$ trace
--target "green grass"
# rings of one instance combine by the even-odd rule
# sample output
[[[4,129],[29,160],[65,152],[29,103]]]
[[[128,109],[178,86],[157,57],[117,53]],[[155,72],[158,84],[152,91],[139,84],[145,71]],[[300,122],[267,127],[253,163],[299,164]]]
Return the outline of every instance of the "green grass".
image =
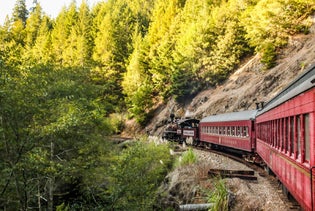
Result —
[[[186,152],[183,153],[181,157],[179,157],[175,165],[177,167],[181,166],[190,165],[196,163],[197,161],[198,160],[196,155],[190,147]]]
[[[223,180],[222,179],[218,179],[216,182],[215,180],[214,189],[212,192],[211,191],[208,197],[208,202],[213,204],[212,208],[209,210],[214,211],[228,211],[228,191]]]

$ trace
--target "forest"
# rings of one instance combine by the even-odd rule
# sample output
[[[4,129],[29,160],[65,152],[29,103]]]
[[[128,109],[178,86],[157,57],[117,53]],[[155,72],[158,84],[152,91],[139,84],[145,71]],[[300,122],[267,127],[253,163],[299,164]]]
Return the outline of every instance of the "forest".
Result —
[[[0,209],[11,210],[56,210],[90,209],[101,210],[150,210],[154,206],[156,189],[168,170],[172,168],[173,160],[169,153],[169,146],[159,145],[147,142],[145,137],[139,137],[137,142],[127,147],[122,147],[110,141],[110,137],[123,131],[125,120],[134,119],[142,128],[147,123],[157,105],[173,98],[179,102],[187,96],[193,95],[206,88],[219,85],[247,58],[259,53],[265,71],[274,66],[280,49],[286,45],[290,36],[301,33],[308,34],[311,23],[311,17],[315,11],[315,4],[313,0],[114,0],[102,1],[90,8],[85,0],[78,6],[75,1],[62,9],[56,18],[50,18],[42,9],[39,1],[34,1],[31,9],[26,8],[25,0],[17,0],[12,13],[0,27],[0,154]]]

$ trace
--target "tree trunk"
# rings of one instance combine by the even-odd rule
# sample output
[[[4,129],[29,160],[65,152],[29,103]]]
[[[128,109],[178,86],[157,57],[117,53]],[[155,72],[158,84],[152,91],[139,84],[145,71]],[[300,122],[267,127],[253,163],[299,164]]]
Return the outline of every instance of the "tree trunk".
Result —
[[[55,180],[54,175],[51,175],[50,179],[49,177],[49,192],[48,205],[48,209],[49,211],[53,211],[53,206],[54,208],[53,203],[54,205],[53,201],[54,200],[53,198],[53,194],[54,184]],[[53,161],[54,155],[54,144],[52,139],[51,141],[51,161]]]

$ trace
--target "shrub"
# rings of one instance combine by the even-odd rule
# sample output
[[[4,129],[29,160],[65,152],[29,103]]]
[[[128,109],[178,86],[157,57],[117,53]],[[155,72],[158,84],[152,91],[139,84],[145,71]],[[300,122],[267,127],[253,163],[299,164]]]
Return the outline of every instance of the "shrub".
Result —
[[[192,164],[197,162],[197,157],[196,155],[190,147],[188,150],[189,151],[184,152],[182,156],[178,158],[178,160],[175,165],[176,166],[183,166]]]
[[[209,210],[214,211],[227,211],[228,209],[228,191],[223,180],[221,179],[217,180],[214,185],[214,190],[209,194],[208,198],[208,202],[213,204],[212,208]]]

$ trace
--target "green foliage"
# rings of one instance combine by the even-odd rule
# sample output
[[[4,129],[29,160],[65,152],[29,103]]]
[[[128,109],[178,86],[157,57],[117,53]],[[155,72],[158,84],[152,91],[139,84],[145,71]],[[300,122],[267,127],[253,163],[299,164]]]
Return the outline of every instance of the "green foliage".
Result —
[[[190,165],[195,163],[199,160],[198,159],[196,155],[190,147],[187,151],[182,154],[183,155],[179,157],[176,164],[174,165],[177,166],[181,166]]]
[[[19,209],[24,210],[45,205],[47,209],[70,209],[95,208],[122,209],[129,208],[136,209],[136,201],[141,202],[140,207],[144,209],[152,208],[152,200],[143,196],[154,195],[154,191],[169,166],[170,159],[166,148],[140,143],[131,146],[121,152],[110,144],[106,137],[112,134],[119,134],[123,127],[124,115],[119,113],[128,112],[126,116],[135,118],[140,125],[145,125],[156,106],[172,97],[179,101],[205,87],[221,83],[240,63],[243,58],[258,53],[262,54],[261,61],[267,69],[274,66],[279,50],[286,44],[289,37],[298,33],[307,33],[312,22],[309,17],[315,10],[314,0],[214,0],[158,0],[154,1],[136,0],[113,0],[100,2],[90,9],[85,0],[78,8],[74,1],[67,7],[62,9],[56,19],[52,19],[45,15],[36,0],[30,13],[26,8],[24,0],[17,0],[12,15],[0,29],[0,150],[1,154],[0,163],[0,209]],[[183,157],[183,166],[197,161],[193,153],[190,149]],[[135,178],[135,185],[131,184],[130,178]]]
[[[111,171],[112,171],[108,190],[110,195],[111,202],[113,209],[126,210],[124,209],[135,210],[151,210],[155,199],[155,192],[160,183],[163,179],[167,171],[170,167],[171,159],[167,145],[159,145],[157,146],[152,143],[138,142],[123,151],[117,158],[111,167]]]
[[[257,52],[263,52],[263,62],[267,68],[273,67],[276,53],[273,49],[276,49],[284,46],[287,42],[289,36],[298,33],[306,33],[310,23],[308,19],[315,9],[315,4],[307,0],[293,0],[285,1],[279,0],[275,1],[269,0],[260,0],[254,5],[248,8],[243,14],[241,21],[246,30],[245,38],[249,39],[249,44],[254,47],[255,47]]]
[[[103,118],[106,112],[98,98],[102,98],[99,86],[89,83],[89,71],[84,69],[58,69],[37,67],[30,69],[22,69],[16,72],[11,71],[6,74],[7,79],[2,85],[0,111],[0,139],[1,143],[0,150],[4,156],[0,160],[2,178],[0,179],[2,197],[5,202],[2,206],[8,209],[14,207],[23,209],[29,206],[34,206],[38,204],[37,196],[39,191],[44,198],[49,198],[49,189],[55,187],[54,178],[58,178],[59,183],[71,180],[71,178],[79,178],[89,162],[95,162],[96,157],[86,156],[91,153],[80,156],[83,152],[89,151],[90,146],[97,146],[105,135],[109,135],[114,131],[108,120]],[[46,184],[50,184],[49,188],[45,188]],[[20,201],[16,205],[14,201]],[[47,203],[53,204],[52,200]]]
[[[113,113],[109,115],[109,119],[113,130],[115,132],[113,133],[119,134],[122,130],[123,132],[124,126],[126,119],[124,116],[124,115],[117,113]]]
[[[209,203],[213,203],[213,205],[210,210],[213,211],[225,211],[229,210],[228,203],[228,191],[222,179],[218,179],[215,183],[214,188],[214,190],[210,193],[208,197],[208,201]]]
[[[262,56],[261,61],[264,65],[265,63],[265,69],[267,69],[271,68],[275,66],[276,55],[276,51],[275,47],[273,43],[266,43],[264,47],[262,49]]]
[[[28,14],[28,9],[27,11],[25,0],[17,0],[13,9],[13,20],[14,22],[19,21],[21,21],[23,24],[25,26]]]

